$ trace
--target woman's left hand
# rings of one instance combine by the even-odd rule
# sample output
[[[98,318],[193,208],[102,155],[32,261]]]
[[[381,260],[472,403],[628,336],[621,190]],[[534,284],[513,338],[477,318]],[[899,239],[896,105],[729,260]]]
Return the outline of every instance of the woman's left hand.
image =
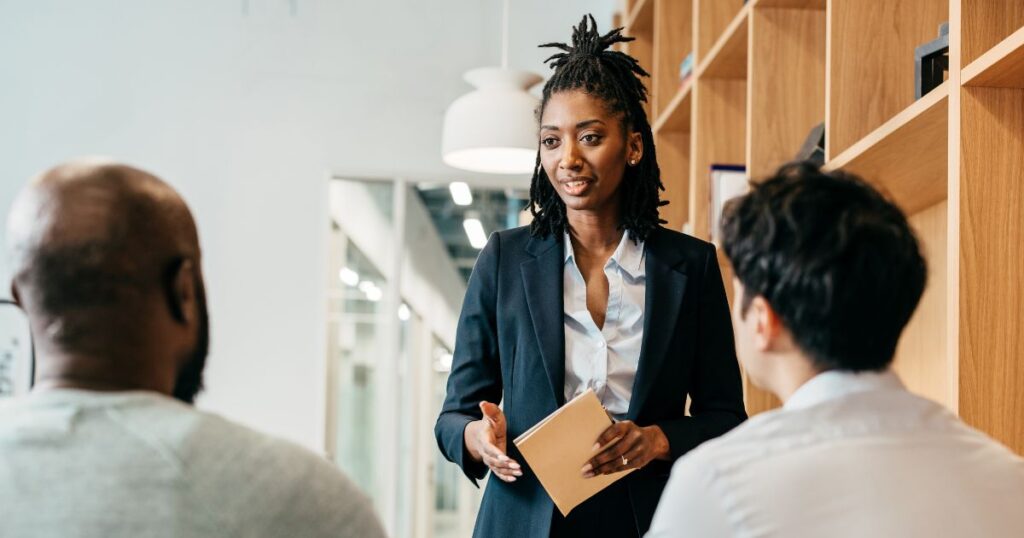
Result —
[[[657,426],[641,427],[630,421],[621,421],[613,424],[601,434],[594,446],[594,450],[602,449],[580,470],[586,479],[597,475],[608,474],[635,468],[642,468],[654,459],[669,459],[669,443],[663,431]]]

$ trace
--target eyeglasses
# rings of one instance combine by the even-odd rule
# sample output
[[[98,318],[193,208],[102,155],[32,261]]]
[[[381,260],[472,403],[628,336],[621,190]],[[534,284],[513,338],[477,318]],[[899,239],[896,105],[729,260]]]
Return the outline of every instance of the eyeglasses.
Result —
[[[27,317],[19,305],[11,299],[0,299],[0,398],[20,395],[28,392],[34,383],[35,373],[35,359],[34,344]]]

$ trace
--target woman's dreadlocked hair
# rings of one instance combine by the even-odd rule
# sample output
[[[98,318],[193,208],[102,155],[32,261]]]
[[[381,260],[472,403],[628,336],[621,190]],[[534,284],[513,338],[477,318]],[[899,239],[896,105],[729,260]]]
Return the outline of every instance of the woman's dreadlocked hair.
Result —
[[[544,87],[538,115],[540,119],[551,96],[561,91],[581,90],[604,101],[611,112],[622,115],[624,129],[640,132],[644,151],[637,166],[627,167],[620,190],[621,202],[621,224],[634,240],[645,240],[652,230],[665,221],[659,219],[658,208],[669,202],[660,200],[659,191],[664,190],[656,157],[652,131],[642,104],[647,101],[647,90],[640,77],[650,76],[634,58],[624,53],[608,49],[615,44],[635,40],[622,35],[622,27],[602,35],[598,32],[593,15],[588,15],[573,29],[572,44],[550,43],[539,46],[556,48],[563,51],[545,60],[555,71]],[[539,146],[530,191],[530,210],[534,218],[531,227],[531,235],[544,237],[552,234],[559,238],[568,228],[565,204],[559,197],[541,165]]]

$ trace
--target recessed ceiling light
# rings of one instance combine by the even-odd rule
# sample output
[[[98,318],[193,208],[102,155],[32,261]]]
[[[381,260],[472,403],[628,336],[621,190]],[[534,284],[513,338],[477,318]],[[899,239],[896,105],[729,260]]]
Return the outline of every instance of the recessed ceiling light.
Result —
[[[360,282],[360,278],[358,273],[348,267],[344,267],[339,270],[339,278],[342,282],[348,286],[353,287],[357,286]]]
[[[473,202],[473,198],[472,193],[467,183],[463,182],[453,182],[449,184],[449,189],[454,203],[460,206],[470,206]]]
[[[467,218],[463,220],[463,225],[471,245],[477,249],[481,249],[487,244],[487,237],[481,222],[478,218]]]

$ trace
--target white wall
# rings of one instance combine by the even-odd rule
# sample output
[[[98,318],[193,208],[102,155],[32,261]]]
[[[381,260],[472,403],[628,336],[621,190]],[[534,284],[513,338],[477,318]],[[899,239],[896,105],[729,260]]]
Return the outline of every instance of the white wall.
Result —
[[[496,1],[160,0],[137,2],[110,0],[0,0],[0,210],[5,214],[18,188],[31,176],[64,159],[85,154],[105,154],[150,169],[179,188],[192,207],[200,228],[212,320],[213,342],[206,393],[199,405],[318,449],[323,446],[324,269],[326,265],[327,171],[364,175],[446,179],[467,177],[443,166],[439,154],[441,117],[448,102],[469,89],[460,78],[465,69],[498,62],[500,4]],[[585,9],[607,22],[613,0],[513,0],[511,65],[548,73],[539,63],[548,53],[534,48],[538,42],[568,39],[569,28]],[[10,281],[7,259],[0,261],[0,283]]]

